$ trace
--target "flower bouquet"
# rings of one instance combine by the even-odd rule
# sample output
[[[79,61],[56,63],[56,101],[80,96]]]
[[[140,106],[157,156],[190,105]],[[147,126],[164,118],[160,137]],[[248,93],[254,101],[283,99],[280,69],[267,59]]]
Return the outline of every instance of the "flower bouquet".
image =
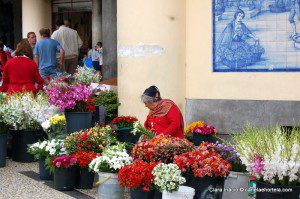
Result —
[[[64,139],[66,135],[66,120],[64,115],[56,115],[47,120],[41,124],[42,127],[47,134],[49,139],[57,138]]]
[[[216,129],[212,126],[206,124],[205,125],[203,121],[196,121],[198,122],[194,122],[187,126],[186,130],[185,128],[185,136],[192,139],[194,144],[197,146],[202,142],[213,142],[215,141],[213,137],[211,137],[217,133]]]
[[[154,192],[149,190],[152,190],[154,187],[153,181],[154,177],[152,173],[152,172],[154,168],[158,163],[148,163],[142,161],[142,160],[138,160],[130,164],[128,164],[121,168],[118,174],[118,181],[121,183],[120,186],[126,187],[130,190],[132,199],[139,198],[153,198],[153,196]]]
[[[193,144],[187,140],[170,136],[164,135],[158,135],[152,139],[145,141],[137,143],[132,150],[132,156],[134,159],[138,159],[142,160],[146,162],[160,162],[169,163],[173,162],[173,158],[177,155],[192,151],[194,148]]]
[[[152,173],[154,176],[154,184],[158,187],[160,192],[161,192],[164,190],[168,191],[169,192],[177,191],[179,187],[179,185],[185,183],[186,181],[184,177],[181,177],[181,170],[179,170],[179,167],[175,164],[169,164],[159,163],[154,169]]]
[[[65,146],[70,155],[79,151],[84,151],[98,153],[102,153],[103,150],[105,146],[113,142],[115,142],[115,138],[112,135],[112,130],[110,126],[103,127],[97,126],[93,127],[84,131],[75,132],[66,137],[65,142]]]
[[[79,170],[77,174],[76,184],[76,188],[81,189],[91,189],[93,188],[94,176],[94,172],[90,172],[88,166],[90,162],[98,156],[96,153],[92,152],[79,151],[71,155],[73,158],[77,159],[77,164],[79,168]]]
[[[210,185],[215,188],[219,188],[223,187],[224,179],[229,173],[231,170],[231,165],[223,159],[221,155],[215,152],[211,147],[205,146],[199,146],[196,150],[179,155],[174,158],[174,163],[178,165],[181,170],[183,171],[187,181],[187,186],[193,187],[196,191],[196,198],[202,194],[207,190]]]
[[[243,131],[239,134],[237,133],[232,137],[236,143],[235,149],[240,155],[242,161],[247,167],[248,172],[257,178],[257,188],[278,188],[287,187],[293,189],[293,192],[281,193],[281,197],[290,198],[297,198],[300,190],[300,161],[300,152],[299,148],[300,138],[300,133],[298,129],[294,128],[290,133],[280,129],[279,127],[269,128],[258,128],[247,125]],[[272,193],[261,193],[257,193],[257,198],[265,198],[267,197],[272,198],[277,197]]]
[[[8,96],[3,103],[0,108],[0,113],[3,122],[11,127],[10,132],[13,138],[12,141],[12,160],[20,162],[32,162],[34,158],[27,151],[27,145],[32,144],[43,138],[43,133],[41,130],[41,124],[57,113],[57,108],[49,104],[48,99],[44,94],[40,93],[35,96],[31,93],[19,93],[14,95]]]
[[[75,164],[76,166],[77,159],[71,156],[67,155],[63,156],[55,157],[51,165],[51,169],[54,170],[54,186],[56,190],[63,191],[69,191],[73,190],[75,186],[76,174],[76,169]]]
[[[60,111],[65,111],[66,120],[67,126],[67,132],[69,133],[89,128],[91,125],[92,113],[95,109],[94,103],[91,97],[92,95],[92,86],[87,86],[83,84],[70,84],[63,82],[58,82],[60,83],[53,84],[46,89],[45,92],[49,97],[50,104],[56,105]]]
[[[87,86],[91,85],[93,83],[99,83],[99,82],[102,77],[98,74],[97,74],[95,69],[92,67],[93,68],[83,67],[79,67],[81,66],[77,67],[76,71],[73,76],[75,82],[79,84],[83,84]]]
[[[117,145],[105,147],[104,152],[103,150],[102,156],[95,158],[89,165],[90,169],[99,174],[99,182],[96,184],[99,184],[99,198],[105,199],[114,198],[123,198],[124,188],[120,187],[120,183],[118,181],[118,177],[117,172],[126,165],[131,163],[132,159],[126,151],[125,144],[118,143]]]

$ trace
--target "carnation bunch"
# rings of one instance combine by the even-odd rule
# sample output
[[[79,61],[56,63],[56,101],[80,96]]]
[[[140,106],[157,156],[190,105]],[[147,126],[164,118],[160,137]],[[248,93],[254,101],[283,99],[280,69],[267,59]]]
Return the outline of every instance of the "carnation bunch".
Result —
[[[57,115],[59,114],[55,115],[48,120],[47,120],[41,124],[44,130],[47,134],[49,138],[55,138],[59,137],[60,138],[64,136],[65,135],[66,127],[66,120],[64,115]]]
[[[154,176],[154,183],[159,189],[161,193],[164,189],[165,190],[169,192],[177,191],[179,187],[179,185],[184,183],[186,182],[185,178],[181,176],[181,171],[177,165],[175,164],[169,164],[159,163],[154,169],[152,173]]]
[[[80,151],[73,154],[72,153],[72,157],[76,159],[77,159],[77,165],[82,168],[88,166],[89,163],[98,156],[101,156],[93,152],[90,152]]]
[[[17,93],[19,94],[12,95],[7,97],[5,102],[1,105],[0,110],[0,114],[2,117],[3,122],[14,127],[17,130],[40,130],[41,124],[57,113],[58,111],[56,107],[49,104],[48,99],[43,93],[39,93],[35,96],[31,93]]]
[[[46,89],[45,92],[49,97],[50,98],[49,100],[50,104],[55,105],[59,108],[60,111],[67,111],[65,110],[71,111],[86,112],[92,110],[88,110],[88,105],[87,103],[90,98],[92,94],[92,90],[91,86],[87,86],[83,84],[77,84],[73,85],[65,83],[56,83],[58,84],[54,84]]]
[[[65,140],[65,144],[66,148],[70,154],[77,153],[75,152],[82,151],[101,153],[104,149],[104,147],[108,144],[115,141],[115,139],[112,135],[112,130],[110,126],[103,127],[97,125],[97,126],[93,127],[89,129],[77,132],[72,133],[68,136],[67,136]]]
[[[137,143],[132,150],[132,157],[135,159],[140,159],[146,162],[158,162],[160,161],[165,163],[169,163],[173,162],[173,158],[177,155],[179,155],[193,150],[194,149],[194,145],[190,142],[188,140],[174,137],[165,135],[158,135],[152,139],[145,141]]]
[[[196,121],[198,122],[194,122],[187,126],[187,128],[185,130],[185,134],[188,136],[192,136],[192,134],[197,133],[201,134],[202,135],[213,135],[217,133],[216,129],[212,126],[206,124],[205,125],[203,121]]]
[[[294,128],[291,132],[286,132],[278,127],[270,128],[260,128],[252,127],[248,124],[241,133],[237,133],[232,137],[236,143],[235,149],[240,155],[242,161],[247,167],[247,171],[249,172],[257,178],[268,183],[284,186],[288,186],[299,185],[300,177],[300,134],[299,129]]]
[[[154,177],[152,173],[152,172],[154,168],[158,163],[148,163],[144,162],[141,160],[137,160],[130,164],[125,165],[123,168],[121,168],[118,174],[118,181],[120,182],[120,186],[123,186],[128,188],[129,189],[141,188],[146,191],[150,191],[151,187],[152,185],[153,187],[153,181]]]
[[[138,134],[144,135],[148,137],[147,138],[151,139],[154,138],[154,134],[150,131],[149,131],[142,125],[141,125],[139,121],[136,121],[133,125],[133,130],[130,132],[135,135]]]
[[[72,157],[73,156],[66,155],[65,156],[61,156],[54,158],[53,162],[52,163],[53,167],[58,168],[70,168],[70,167],[75,165],[77,161],[77,159]]]
[[[84,84],[84,85],[88,86],[92,83],[98,83],[100,81],[101,77],[100,75],[96,73],[96,71],[93,67],[89,68],[84,66],[85,67],[78,66],[76,70],[76,71],[73,76],[76,83],[80,84]]]
[[[101,172],[105,172],[116,173],[122,168],[126,165],[131,163],[132,159],[126,151],[125,146],[126,145],[118,143],[118,145],[112,146],[107,146],[104,150],[102,154],[102,156],[95,158],[89,165],[90,169],[97,173]]]
[[[64,149],[64,144],[62,140],[51,139],[53,140],[48,140],[37,142],[31,145],[29,145],[28,150],[29,153],[33,155],[34,155],[35,159],[38,160],[44,158],[46,159],[50,157],[55,157],[61,155],[66,155],[67,153],[65,147]]]
[[[117,117],[112,120],[112,124],[116,125],[119,128],[132,128],[134,123],[138,120],[137,119],[136,117],[128,116],[121,116]]]
[[[193,173],[195,177],[199,177],[202,178],[206,176],[218,178],[219,177],[226,177],[229,173],[231,170],[231,165],[222,158],[220,154],[216,153],[212,148],[205,146],[202,145],[195,150],[191,152],[185,153],[175,157],[174,159],[174,163],[178,165],[180,169],[184,172],[191,173]]]

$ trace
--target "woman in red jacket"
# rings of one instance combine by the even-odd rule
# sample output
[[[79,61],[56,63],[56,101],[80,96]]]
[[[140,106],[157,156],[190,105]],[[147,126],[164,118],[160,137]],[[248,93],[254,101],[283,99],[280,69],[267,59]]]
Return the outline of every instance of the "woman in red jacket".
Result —
[[[151,86],[145,90],[141,98],[142,102],[144,102],[146,107],[150,110],[144,125],[148,130],[152,130],[156,135],[161,134],[170,135],[175,137],[184,138],[183,130],[184,126],[183,119],[182,115],[179,109],[174,102],[168,99],[162,99],[159,91],[156,86]]]
[[[32,48],[31,47],[27,40],[23,39],[17,46],[15,53],[16,56],[12,59],[11,59],[6,62],[2,76],[2,80],[3,82],[0,88],[0,92],[6,92],[9,94],[16,92],[33,92],[35,93],[38,89],[42,89],[44,81],[42,77],[40,76],[39,72],[38,67],[34,61],[32,60],[33,58]],[[38,88],[34,87],[36,82],[38,84]]]

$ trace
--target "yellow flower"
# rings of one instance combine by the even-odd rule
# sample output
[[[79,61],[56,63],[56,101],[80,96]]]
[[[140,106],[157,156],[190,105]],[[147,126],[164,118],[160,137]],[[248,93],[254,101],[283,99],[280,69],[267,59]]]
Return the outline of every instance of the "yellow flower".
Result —
[[[161,140],[163,141],[162,142],[166,143],[170,141],[169,140],[165,138]]]
[[[99,145],[100,150],[103,151],[104,147],[101,145]]]

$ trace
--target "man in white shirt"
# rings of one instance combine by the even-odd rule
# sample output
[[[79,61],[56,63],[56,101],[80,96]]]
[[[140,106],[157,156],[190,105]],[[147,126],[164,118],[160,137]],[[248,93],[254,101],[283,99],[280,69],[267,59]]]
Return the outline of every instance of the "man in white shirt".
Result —
[[[76,30],[69,28],[64,25],[64,21],[62,19],[58,19],[56,23],[57,30],[53,32],[51,38],[54,39],[59,42],[62,47],[65,51],[65,56],[64,65],[62,68],[63,72],[66,72],[70,74],[74,74],[75,71],[78,64],[78,60],[79,50],[82,45],[82,41],[79,36]]]

